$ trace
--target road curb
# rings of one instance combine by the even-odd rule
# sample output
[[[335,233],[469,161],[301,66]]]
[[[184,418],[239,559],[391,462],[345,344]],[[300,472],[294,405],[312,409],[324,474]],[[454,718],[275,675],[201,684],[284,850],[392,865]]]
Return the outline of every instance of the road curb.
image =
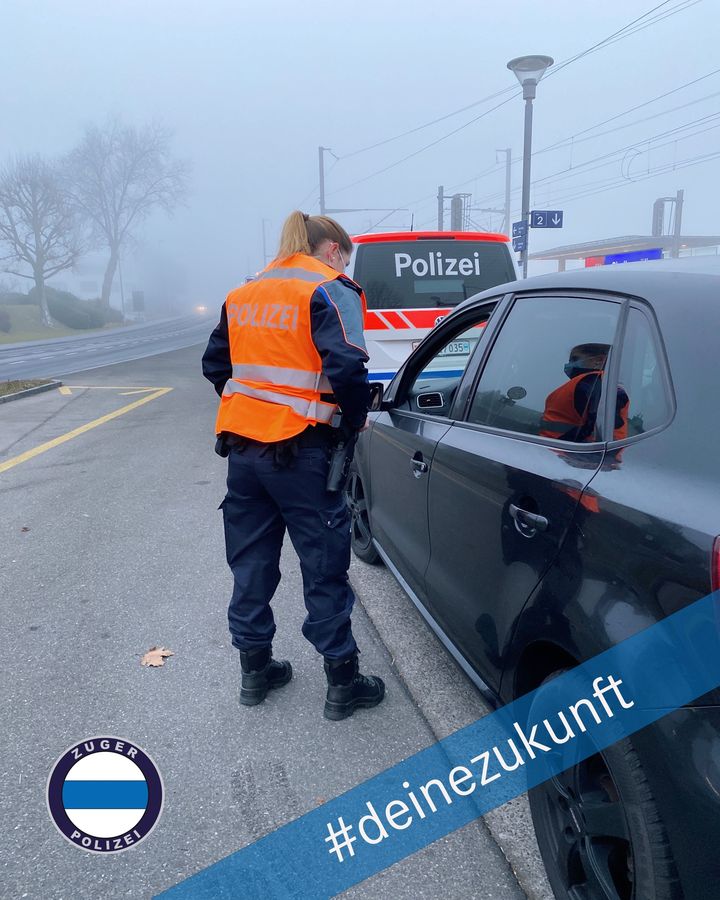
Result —
[[[490,711],[482,697],[430,630],[413,604],[386,568],[370,566],[353,558],[349,574],[353,590],[389,653],[397,673],[434,736],[439,741]],[[555,900],[539,856],[525,795],[481,816],[482,821],[510,866],[522,890],[530,900]],[[389,589],[384,585],[376,590],[366,582],[376,573],[384,573],[393,581]],[[427,662],[432,659],[432,670]]]
[[[56,389],[62,385],[62,381],[54,380],[46,384],[37,386],[10,394],[0,396],[0,404],[6,403],[36,394]]]

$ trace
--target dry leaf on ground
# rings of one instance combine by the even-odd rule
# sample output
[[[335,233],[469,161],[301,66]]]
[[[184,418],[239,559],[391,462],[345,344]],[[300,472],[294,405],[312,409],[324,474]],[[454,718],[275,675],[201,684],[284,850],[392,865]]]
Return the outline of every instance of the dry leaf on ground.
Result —
[[[173,651],[160,646],[154,646],[142,657],[141,666],[158,667],[165,665],[165,658],[174,655]]]

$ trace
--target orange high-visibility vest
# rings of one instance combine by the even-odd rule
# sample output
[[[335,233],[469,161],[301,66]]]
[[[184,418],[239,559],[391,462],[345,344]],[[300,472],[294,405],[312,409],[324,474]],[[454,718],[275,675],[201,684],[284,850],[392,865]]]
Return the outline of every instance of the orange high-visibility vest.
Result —
[[[294,437],[310,425],[330,423],[338,408],[335,403],[321,400],[321,395],[333,392],[328,379],[322,372],[321,358],[312,340],[310,309],[311,297],[319,285],[337,279],[342,274],[314,258],[304,254],[296,254],[281,261],[274,261],[252,281],[232,291],[225,300],[232,374],[224,387],[216,422],[216,433],[229,432],[263,442],[276,442]],[[365,313],[365,300],[361,292],[360,297]]]
[[[587,418],[587,412],[581,414],[576,409],[574,403],[575,390],[581,380],[591,375],[603,375],[602,371],[584,373],[573,378],[549,394],[546,400],[539,435],[547,437],[559,437],[573,427],[579,428],[586,424]],[[622,421],[620,426],[616,427],[613,432],[613,440],[619,440],[627,437],[627,423],[629,400],[627,400],[622,408],[617,411]],[[588,435],[582,440],[587,441],[593,441],[593,435]]]

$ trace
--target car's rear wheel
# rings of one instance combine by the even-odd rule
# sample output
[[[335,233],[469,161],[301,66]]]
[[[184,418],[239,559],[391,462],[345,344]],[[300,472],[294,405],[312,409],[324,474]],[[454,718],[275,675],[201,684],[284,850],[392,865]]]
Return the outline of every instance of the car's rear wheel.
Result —
[[[552,888],[558,900],[682,900],[682,893],[668,838],[638,756],[629,739],[624,739],[529,790],[530,807],[540,850]]]
[[[356,466],[354,464],[351,468],[347,486],[345,490],[346,501],[351,513],[351,546],[354,554],[361,560],[370,564],[378,564],[381,560],[379,555],[373,544],[366,496],[363,483]]]

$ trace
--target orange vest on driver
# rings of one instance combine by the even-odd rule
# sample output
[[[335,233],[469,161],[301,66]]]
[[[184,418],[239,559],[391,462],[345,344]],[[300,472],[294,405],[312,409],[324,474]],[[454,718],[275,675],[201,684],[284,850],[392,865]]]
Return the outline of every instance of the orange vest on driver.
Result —
[[[602,371],[584,373],[574,377],[549,394],[546,400],[539,435],[547,437],[558,437],[574,427],[580,428],[587,423],[587,411],[583,414],[579,413],[574,405],[575,391],[580,381],[592,375],[603,376]],[[629,401],[625,395],[624,406],[616,411],[616,416],[620,415],[621,425],[614,428],[613,435],[613,440],[619,440],[627,437],[627,424]],[[581,440],[591,441],[594,436],[588,435]]]
[[[339,278],[341,273],[308,255],[296,254],[280,261],[274,261],[252,281],[232,291],[225,301],[232,375],[224,387],[216,422],[216,433],[229,432],[263,442],[275,442],[295,437],[309,425],[330,423],[338,409],[337,404],[321,399],[321,395],[333,392],[328,379],[323,375],[321,358],[312,340],[310,309],[311,297],[319,285]],[[365,313],[365,298],[361,292],[361,302]]]

